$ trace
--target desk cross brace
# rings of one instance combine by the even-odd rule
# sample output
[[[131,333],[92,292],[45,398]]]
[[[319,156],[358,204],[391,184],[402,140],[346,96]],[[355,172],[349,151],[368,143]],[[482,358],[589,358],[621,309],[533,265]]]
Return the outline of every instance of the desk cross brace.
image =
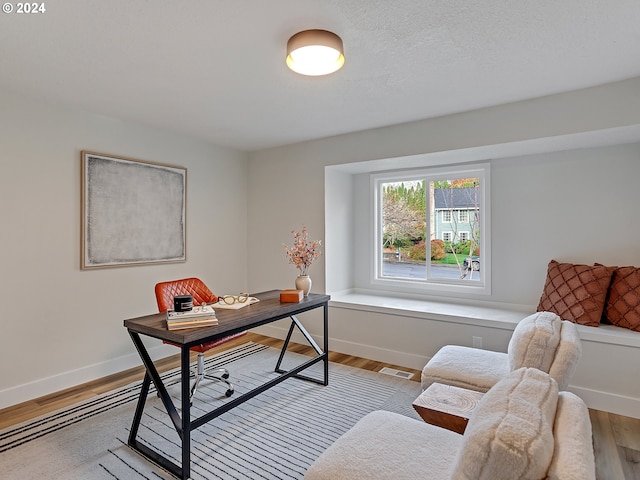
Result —
[[[294,372],[283,370],[280,367],[288,346],[295,327],[301,332],[307,341],[317,354],[318,355],[322,355],[323,351],[299,321],[295,315],[290,316],[292,321],[286,338],[274,371],[281,374],[287,373],[291,373],[291,376],[301,379],[320,384],[325,386],[328,385],[328,362],[325,362],[324,380],[320,380],[304,375],[297,374]],[[324,354],[328,356],[328,349],[327,345],[328,337],[327,338],[328,331],[324,332],[325,345]]]

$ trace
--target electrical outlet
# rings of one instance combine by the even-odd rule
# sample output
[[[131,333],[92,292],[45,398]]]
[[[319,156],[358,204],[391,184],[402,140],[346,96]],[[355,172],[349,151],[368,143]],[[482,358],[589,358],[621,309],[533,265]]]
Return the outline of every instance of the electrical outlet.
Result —
[[[482,342],[483,338],[478,336],[473,336],[472,339],[472,344],[473,348],[483,349],[482,348]]]

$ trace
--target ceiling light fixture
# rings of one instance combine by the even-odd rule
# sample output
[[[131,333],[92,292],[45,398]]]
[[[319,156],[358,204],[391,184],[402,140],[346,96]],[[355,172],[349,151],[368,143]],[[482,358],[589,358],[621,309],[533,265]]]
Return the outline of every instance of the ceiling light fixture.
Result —
[[[332,73],[340,69],[344,64],[343,44],[341,38],[332,32],[314,29],[300,32],[292,36],[287,43],[287,55],[286,62],[288,67],[295,72],[303,75],[316,76],[324,75]]]

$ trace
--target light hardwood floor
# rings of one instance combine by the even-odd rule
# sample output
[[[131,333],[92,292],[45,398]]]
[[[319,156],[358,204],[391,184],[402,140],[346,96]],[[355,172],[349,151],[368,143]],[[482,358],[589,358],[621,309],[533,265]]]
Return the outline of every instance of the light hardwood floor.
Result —
[[[595,410],[589,410],[593,429],[593,439],[596,462],[596,479],[601,480],[640,480],[640,420]],[[139,367],[43,397],[0,410],[0,429],[16,424],[106,392],[141,379],[143,374],[143,368]],[[420,371],[334,352],[330,352],[330,361],[377,372],[383,367],[395,368],[414,373],[413,381],[420,381]],[[281,340],[250,333],[226,344],[225,347],[230,348],[251,341],[275,347],[283,345]],[[179,359],[177,355],[159,362],[159,370],[164,371],[179,365]],[[289,350],[301,353],[309,353],[310,347],[292,344]]]

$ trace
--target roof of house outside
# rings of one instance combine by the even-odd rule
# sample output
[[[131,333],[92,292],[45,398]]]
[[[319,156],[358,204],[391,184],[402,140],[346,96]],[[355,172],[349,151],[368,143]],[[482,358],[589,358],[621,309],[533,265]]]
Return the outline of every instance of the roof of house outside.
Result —
[[[479,207],[479,202],[478,193],[476,189],[472,187],[466,187],[462,188],[438,188],[434,189],[435,209],[474,209]]]

